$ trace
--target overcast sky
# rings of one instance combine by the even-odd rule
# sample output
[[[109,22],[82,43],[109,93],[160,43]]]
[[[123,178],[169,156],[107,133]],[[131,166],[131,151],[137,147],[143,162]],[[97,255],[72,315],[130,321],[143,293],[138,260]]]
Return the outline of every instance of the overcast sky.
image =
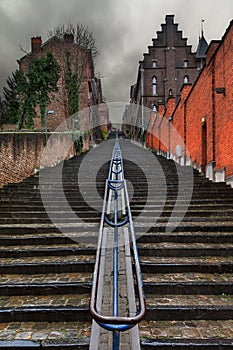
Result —
[[[30,37],[41,34],[43,41],[47,41],[47,31],[60,24],[65,24],[71,21],[75,23],[80,22],[87,25],[94,32],[98,48],[100,52],[96,66],[96,71],[102,79],[103,93],[108,102],[129,102],[129,86],[135,83],[138,64],[144,52],[147,52],[147,46],[152,44],[152,38],[156,36],[156,32],[161,29],[161,23],[164,23],[166,14],[175,14],[175,22],[179,24],[179,30],[183,30],[183,37],[188,38],[189,43],[195,52],[198,42],[201,18],[205,19],[204,26],[205,38],[209,42],[214,39],[221,39],[233,16],[233,0],[227,0],[104,0],[0,0],[0,93],[2,93],[2,88],[6,83],[7,77],[18,67],[15,61],[24,55],[19,46],[28,52],[30,51]]]

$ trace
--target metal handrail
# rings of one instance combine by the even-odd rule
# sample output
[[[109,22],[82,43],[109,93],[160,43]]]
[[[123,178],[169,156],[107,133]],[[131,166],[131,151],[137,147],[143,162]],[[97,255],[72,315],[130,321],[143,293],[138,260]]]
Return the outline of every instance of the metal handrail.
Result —
[[[93,283],[90,302],[90,313],[93,318],[101,327],[114,332],[118,332],[127,330],[133,327],[137,324],[144,318],[146,311],[145,296],[144,298],[143,288],[139,258],[136,241],[133,222],[130,208],[129,199],[124,173],[122,157],[117,134],[110,165],[108,179],[106,181],[104,199],[97,246],[96,261],[93,276]],[[133,257],[135,268],[135,272],[137,285],[138,303],[139,304],[137,312],[134,316],[118,316],[118,294],[117,296],[118,288],[118,260],[115,258],[118,253],[118,243],[116,244],[116,240],[118,227],[125,225],[128,221],[131,235]],[[101,314],[97,309],[97,296],[99,284],[100,267],[101,259],[101,250],[103,235],[104,222],[113,227],[114,227],[114,287],[113,316],[106,316]],[[118,196],[118,191],[123,189],[126,198],[127,216],[123,221],[118,222],[118,206],[117,202]],[[115,205],[114,210],[114,222],[110,221],[106,216],[106,207],[107,195],[110,190],[114,191],[114,201]],[[118,174],[121,174],[121,179],[118,179]],[[113,173],[117,177],[113,180]],[[115,166],[117,169],[113,170]],[[117,267],[117,274],[115,270]]]

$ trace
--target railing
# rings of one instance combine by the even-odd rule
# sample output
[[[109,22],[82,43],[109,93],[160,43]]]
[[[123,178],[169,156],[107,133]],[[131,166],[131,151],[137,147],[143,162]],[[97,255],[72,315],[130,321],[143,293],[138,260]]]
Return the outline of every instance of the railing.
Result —
[[[119,332],[125,331],[130,329],[140,322],[144,318],[146,311],[145,300],[142,283],[141,273],[135,235],[133,222],[130,208],[129,199],[124,173],[123,162],[117,134],[109,170],[108,180],[106,182],[104,200],[97,247],[96,259],[93,277],[93,283],[90,304],[90,313],[94,320],[103,328],[113,332],[113,350],[118,350],[119,346],[120,336]],[[129,229],[131,241],[132,256],[134,261],[138,301],[138,308],[134,316],[119,316],[119,296],[118,273],[119,246],[118,239],[119,234],[118,229],[128,223],[129,225]],[[112,316],[103,315],[97,307],[97,296],[100,280],[101,251],[102,247],[104,223],[114,228],[113,259],[113,300]],[[123,219],[119,222],[118,215],[118,211],[119,193],[121,193]],[[110,213],[111,199],[114,195],[114,207],[113,214],[114,219],[112,222],[106,215]],[[134,288],[134,283],[132,283],[132,288]],[[126,201],[126,211],[125,208],[125,199]],[[108,206],[107,203],[107,195],[108,197]]]

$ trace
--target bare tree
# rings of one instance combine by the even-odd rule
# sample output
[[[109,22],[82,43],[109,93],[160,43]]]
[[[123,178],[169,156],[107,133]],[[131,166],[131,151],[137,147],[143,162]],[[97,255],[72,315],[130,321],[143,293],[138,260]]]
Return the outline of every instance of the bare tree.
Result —
[[[53,36],[58,36],[56,37],[63,38],[65,33],[66,34],[73,34],[75,42],[81,47],[82,47],[91,51],[93,59],[95,59],[99,54],[99,52],[96,45],[96,40],[93,31],[90,30],[87,25],[85,25],[81,23],[77,23],[75,24],[71,22],[70,22],[66,24],[59,25],[50,30],[49,30],[47,34],[49,38]]]

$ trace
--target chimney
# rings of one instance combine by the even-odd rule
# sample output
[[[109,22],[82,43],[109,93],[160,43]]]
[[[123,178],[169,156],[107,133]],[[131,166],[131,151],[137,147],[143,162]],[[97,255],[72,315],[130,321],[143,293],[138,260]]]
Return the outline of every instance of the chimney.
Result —
[[[73,44],[74,42],[74,35],[71,33],[65,33],[63,37],[65,42],[68,43]]]
[[[42,42],[41,36],[36,36],[38,37],[32,37],[31,40],[31,52],[36,53],[34,52],[38,52],[41,48]]]

